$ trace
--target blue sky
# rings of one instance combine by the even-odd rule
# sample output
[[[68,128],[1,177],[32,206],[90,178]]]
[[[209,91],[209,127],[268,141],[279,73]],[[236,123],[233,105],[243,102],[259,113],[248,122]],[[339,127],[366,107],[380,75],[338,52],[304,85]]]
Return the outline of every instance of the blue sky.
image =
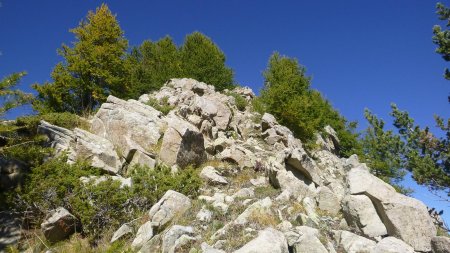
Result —
[[[443,71],[447,64],[434,51],[436,47],[431,40],[433,27],[438,21],[435,11],[436,1],[410,0],[382,1],[354,0],[282,1],[230,0],[224,1],[188,0],[170,1],[116,1],[105,1],[117,17],[131,45],[138,45],[145,39],[156,40],[168,34],[180,45],[185,35],[197,30],[209,35],[226,54],[228,65],[234,69],[237,82],[251,87],[256,91],[262,87],[263,81],[261,73],[265,69],[269,56],[275,51],[298,59],[307,69],[307,73],[313,77],[312,87],[323,93],[340,112],[350,120],[359,120],[361,129],[367,127],[363,115],[364,108],[368,108],[390,124],[389,105],[393,101],[402,109],[408,110],[420,125],[434,126],[433,115],[437,114],[446,118],[450,117],[450,106],[446,100],[450,90],[450,82],[443,79]],[[20,87],[29,91],[32,83],[50,81],[51,69],[62,59],[55,53],[62,43],[70,44],[75,39],[68,29],[76,27],[87,12],[100,5],[102,1],[88,1],[70,0],[64,1],[0,0],[0,78],[12,72],[24,70],[28,72]],[[416,189],[415,196],[429,205],[445,210],[445,218],[450,224],[450,208],[422,188],[415,186],[412,180],[406,180],[406,184]],[[7,115],[12,118],[30,110],[21,109]]]

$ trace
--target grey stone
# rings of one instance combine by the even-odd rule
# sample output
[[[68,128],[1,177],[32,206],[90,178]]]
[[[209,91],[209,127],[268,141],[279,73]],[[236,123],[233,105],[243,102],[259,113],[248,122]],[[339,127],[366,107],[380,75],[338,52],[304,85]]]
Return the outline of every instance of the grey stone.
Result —
[[[79,223],[75,216],[70,213],[63,207],[58,207],[57,209],[50,211],[43,223],[41,225],[41,229],[44,235],[47,240],[53,243],[60,241],[67,238],[72,234],[79,230]]]
[[[374,248],[376,244],[377,243],[373,241],[363,237],[357,235],[347,231],[334,231],[335,237],[337,242],[340,247],[342,247],[345,252],[350,253],[370,253],[373,248]]]
[[[441,236],[434,236],[431,241],[432,249],[433,253],[449,253],[450,251],[450,239],[449,237]]]
[[[130,234],[132,234],[133,231],[131,226],[127,224],[123,224],[118,230],[116,230],[111,239],[110,243],[112,243]]]
[[[139,150],[131,150],[129,153],[129,157],[127,159],[130,168],[136,165],[145,166],[146,166],[150,169],[153,169],[156,165],[155,155]]]
[[[162,237],[162,253],[174,253],[177,248],[185,243],[186,237],[183,239],[182,237],[187,235],[189,237],[194,235],[194,231],[192,227],[188,227],[176,225],[173,226],[167,230]]]
[[[131,187],[132,183],[131,178],[124,178],[120,176],[109,176],[105,175],[107,176],[94,176],[84,177],[80,177],[80,181],[85,184],[90,183],[90,182],[94,185],[96,185],[109,179],[111,180],[120,182],[120,188],[129,187]]]
[[[261,231],[260,231],[257,237],[249,242],[239,249],[234,252],[236,253],[289,253],[287,241],[282,232],[276,230],[271,228],[267,228]]]
[[[343,212],[347,222],[350,226],[356,229],[365,235],[374,238],[378,236],[382,236],[388,234],[385,226],[379,217],[369,197],[362,195],[349,195],[344,198],[343,203]]]
[[[137,250],[139,249],[154,236],[154,229],[155,225],[153,222],[149,221],[147,221],[147,222],[140,226],[134,239],[131,245],[133,249]]]
[[[210,166],[207,166],[203,168],[199,176],[209,183],[213,185],[227,185],[228,183],[228,181],[223,177],[219,174],[219,173],[214,167]]]
[[[324,186],[323,186],[319,188],[317,196],[318,208],[332,215],[337,215],[341,208],[340,207],[340,202],[338,198],[328,187]]]
[[[415,251],[431,251],[431,239],[436,233],[436,229],[425,205],[420,201],[403,195],[396,192],[394,188],[378,178],[372,175],[364,168],[358,167],[350,170],[347,178],[350,194],[364,194],[370,198],[374,204],[377,211],[386,228],[389,235],[399,238],[413,247]]]
[[[202,253],[226,253],[226,252],[222,250],[216,249],[204,242],[201,245],[201,247]]]
[[[124,158],[127,157],[129,152],[134,149],[143,151],[150,150],[156,145],[160,137],[165,124],[162,118],[162,114],[152,107],[131,99],[127,101],[122,100],[113,96],[108,96],[107,101],[103,103],[98,111],[92,120],[91,131],[95,134],[107,139],[111,141],[115,147],[118,147]]]
[[[191,201],[189,198],[182,194],[172,190],[168,190],[158,202],[154,205],[152,207],[149,212],[149,219],[159,227],[163,227],[175,217],[175,216],[183,214],[186,211],[191,207]]]
[[[74,149],[76,153],[72,159],[74,162],[78,159],[89,160],[92,166],[107,171],[108,173],[117,174],[121,168],[122,164],[113,144],[108,140],[97,135],[91,133],[87,131],[81,129],[75,128],[74,132],[76,140],[75,144]]]
[[[373,250],[372,249],[371,253],[414,253],[414,249],[409,245],[402,241],[394,237],[385,237],[387,238],[383,238],[380,242],[379,241]]]
[[[185,121],[171,112],[166,119],[168,127],[164,134],[161,149],[159,155],[161,160],[169,166],[177,165],[183,168],[189,165],[199,165],[206,160],[206,155],[203,136],[195,126]]]
[[[39,125],[36,131],[40,134],[46,135],[50,142],[50,147],[54,149],[56,154],[61,154],[62,151],[70,150],[71,144],[75,141],[75,137],[74,132],[65,128],[56,126],[49,123],[43,120],[41,120]]]

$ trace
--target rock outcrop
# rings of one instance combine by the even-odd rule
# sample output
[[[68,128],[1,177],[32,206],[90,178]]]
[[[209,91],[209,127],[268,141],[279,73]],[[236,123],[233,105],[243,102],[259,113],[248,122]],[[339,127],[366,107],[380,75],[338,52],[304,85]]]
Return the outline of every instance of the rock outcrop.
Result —
[[[134,184],[128,177],[134,165],[140,165],[153,169],[160,164],[169,165],[174,173],[191,165],[200,169],[199,175],[204,181],[199,197],[186,196],[170,189],[153,205],[140,223],[125,223],[114,235],[111,242],[132,236],[132,248],[139,252],[189,252],[190,248],[212,253],[229,252],[297,252],[331,253],[336,252],[449,252],[449,238],[436,236],[436,229],[424,203],[396,192],[394,188],[371,174],[369,168],[354,155],[348,158],[337,157],[340,145],[336,132],[329,126],[324,128],[323,135],[317,134],[317,149],[307,150],[288,128],[279,124],[272,114],[261,115],[251,110],[251,105],[237,107],[235,96],[240,96],[249,103],[256,95],[248,88],[237,88],[232,91],[216,92],[213,86],[187,78],[170,80],[158,91],[143,95],[137,100],[122,100],[110,95],[90,121],[90,131],[79,129],[70,130],[52,125],[44,121],[40,123],[38,131],[48,137],[49,145],[59,154],[67,153],[69,164],[81,158],[110,175],[82,177],[82,182],[98,183],[109,179],[121,181],[122,191]],[[66,209],[58,209],[42,225],[45,237],[52,242],[64,239],[75,231],[77,220]],[[151,106],[149,101],[163,101],[170,110],[164,114]]]

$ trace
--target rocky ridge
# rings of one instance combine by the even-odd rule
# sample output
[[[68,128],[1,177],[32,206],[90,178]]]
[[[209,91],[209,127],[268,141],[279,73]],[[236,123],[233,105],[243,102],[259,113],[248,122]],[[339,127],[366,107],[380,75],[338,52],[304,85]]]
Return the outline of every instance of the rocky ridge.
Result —
[[[133,183],[126,177],[128,169],[135,164],[147,165],[150,170],[161,162],[177,171],[188,165],[200,167],[204,185],[199,199],[191,199],[174,191],[169,191],[148,211],[148,221],[135,229],[126,224],[118,228],[112,239],[117,240],[126,234],[131,235],[133,249],[139,252],[338,252],[441,252],[450,247],[448,238],[436,236],[436,227],[424,204],[418,200],[396,192],[394,188],[371,174],[370,169],[354,155],[348,158],[341,158],[336,155],[340,142],[331,126],[325,128],[326,137],[318,135],[317,143],[320,148],[308,152],[289,129],[279,124],[272,115],[253,112],[250,105],[240,111],[233,96],[215,91],[213,86],[190,79],[172,79],[157,92],[143,95],[137,100],[126,101],[110,96],[90,121],[90,131],[80,129],[68,130],[42,121],[39,127],[39,132],[47,135],[52,146],[59,153],[67,152],[70,162],[81,159],[90,161],[91,165],[107,172],[115,180],[120,180],[124,187]],[[46,236],[53,240],[60,239],[51,232],[66,222],[77,224],[66,210],[58,209],[55,213],[64,214],[57,217],[53,214],[42,226]],[[166,101],[172,110],[166,115],[148,105],[149,100]],[[250,102],[255,95],[249,88],[237,88],[231,92]],[[77,229],[64,229],[68,233],[73,233]]]

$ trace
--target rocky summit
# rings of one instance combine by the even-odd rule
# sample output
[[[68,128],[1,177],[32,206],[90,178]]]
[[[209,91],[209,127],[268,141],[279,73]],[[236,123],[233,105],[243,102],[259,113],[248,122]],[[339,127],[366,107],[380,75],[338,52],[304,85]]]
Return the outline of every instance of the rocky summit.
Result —
[[[437,228],[425,205],[419,200],[400,194],[391,186],[370,173],[370,169],[354,155],[348,158],[338,157],[339,141],[332,127],[325,127],[323,136],[318,135],[316,148],[308,151],[288,128],[279,124],[273,115],[267,114],[262,115],[252,110],[251,100],[256,96],[251,89],[239,87],[231,91],[216,92],[213,86],[191,79],[172,79],[157,92],[142,95],[139,99],[125,101],[110,95],[90,120],[88,128],[70,130],[41,121],[37,130],[47,136],[50,144],[58,154],[67,154],[69,164],[81,159],[104,171],[105,175],[80,178],[96,183],[109,178],[120,182],[122,188],[137,184],[127,177],[134,164],[142,165],[151,170],[160,164],[166,164],[175,173],[191,166],[198,168],[200,177],[203,181],[199,196],[192,198],[170,189],[144,214],[145,220],[140,218],[110,229],[116,233],[106,241],[125,241],[135,252],[180,252],[299,253],[370,252],[449,252],[450,244],[449,238],[437,236]],[[83,224],[64,208],[58,207],[41,225],[45,237],[52,242],[62,240],[77,232]]]

